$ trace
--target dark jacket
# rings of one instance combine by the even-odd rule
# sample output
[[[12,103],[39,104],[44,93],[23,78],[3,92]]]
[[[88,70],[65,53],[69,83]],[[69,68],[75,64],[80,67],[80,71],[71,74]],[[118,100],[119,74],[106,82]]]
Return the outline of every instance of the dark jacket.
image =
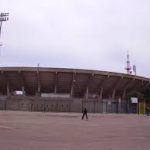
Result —
[[[87,109],[85,108],[83,112],[85,114],[87,114]]]

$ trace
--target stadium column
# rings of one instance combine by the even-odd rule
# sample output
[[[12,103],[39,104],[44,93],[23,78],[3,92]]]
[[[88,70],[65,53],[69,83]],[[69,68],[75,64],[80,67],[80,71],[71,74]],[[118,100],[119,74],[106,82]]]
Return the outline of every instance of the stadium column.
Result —
[[[126,87],[123,91],[122,100],[126,102],[127,109],[126,110],[128,113],[129,109],[129,102],[130,101],[126,100],[126,94],[127,92]]]
[[[74,85],[76,81],[75,78],[75,74],[77,73],[73,73],[72,78],[71,88],[70,93],[70,98],[74,97],[73,96],[74,89]]]
[[[88,85],[86,88],[86,95],[85,96],[86,100],[88,100],[89,90]]]
[[[25,89],[23,85],[22,86],[22,93],[24,97],[25,95]]]
[[[145,86],[141,88],[143,89],[146,89],[150,84],[150,80],[148,83],[144,85]],[[143,85],[143,80],[142,82],[142,87]]]
[[[39,84],[38,87],[38,93],[37,91],[39,97],[41,94],[41,88]]]
[[[121,113],[121,98],[119,96],[118,101],[118,113]]]
[[[18,72],[18,73],[20,80],[21,85],[22,95],[25,96],[25,90],[24,86],[23,75],[19,69]]]
[[[1,72],[3,75],[3,77],[6,82],[6,93],[8,97],[11,96],[11,87],[9,79],[7,73],[4,73],[3,71]]]
[[[123,94],[122,98],[123,96],[123,100],[125,100],[126,94],[126,89],[124,89]]]
[[[89,95],[89,90],[90,84],[94,76],[95,76],[93,72],[91,75],[90,73],[86,86],[86,99],[88,99]]]
[[[70,98],[74,97],[73,96],[73,84],[71,85]]]
[[[57,92],[57,86],[58,78],[58,74],[59,73],[55,72],[55,77],[54,90],[54,94],[58,93]]]
[[[38,63],[37,70],[37,86],[38,84],[37,91],[37,96],[41,96],[41,87],[40,80],[39,69],[39,65]]]
[[[103,88],[101,87],[100,93],[99,100],[102,100],[103,92]]]
[[[104,88],[103,88],[105,84],[108,80],[110,76],[109,75],[109,74],[105,76],[100,82],[98,88],[100,92],[100,98],[101,100],[104,92]]]
[[[112,95],[112,100],[116,99],[115,98],[115,95],[116,91],[114,87]]]
[[[7,95],[9,98],[10,94],[10,85],[8,79],[7,81]]]

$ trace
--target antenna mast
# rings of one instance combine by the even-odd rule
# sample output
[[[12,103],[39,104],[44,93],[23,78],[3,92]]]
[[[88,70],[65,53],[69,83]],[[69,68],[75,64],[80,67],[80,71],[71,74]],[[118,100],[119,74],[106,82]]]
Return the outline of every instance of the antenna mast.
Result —
[[[127,53],[127,63],[126,61],[127,65],[125,69],[127,72],[127,74],[132,74],[132,70],[131,72],[132,69],[130,65],[129,52],[128,50]]]

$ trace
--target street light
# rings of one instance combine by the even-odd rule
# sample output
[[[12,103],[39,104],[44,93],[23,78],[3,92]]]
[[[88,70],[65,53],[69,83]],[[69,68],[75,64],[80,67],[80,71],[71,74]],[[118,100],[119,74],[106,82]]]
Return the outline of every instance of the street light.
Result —
[[[4,21],[8,21],[8,19],[9,13],[0,13],[0,36],[1,38],[1,34],[2,22]]]
[[[7,21],[8,21],[9,13],[0,13],[0,37],[1,39],[1,34],[2,22]],[[2,43],[0,43],[0,48],[2,47]],[[1,50],[2,49],[0,49],[0,50]],[[0,55],[1,55],[1,54],[0,53]]]

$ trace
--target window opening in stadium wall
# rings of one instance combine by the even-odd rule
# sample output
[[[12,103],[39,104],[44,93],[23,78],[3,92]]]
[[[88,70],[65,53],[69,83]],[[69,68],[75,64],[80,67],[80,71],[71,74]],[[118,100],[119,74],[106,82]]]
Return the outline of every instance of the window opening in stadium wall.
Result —
[[[69,98],[70,96],[70,94],[66,94],[65,92],[64,94],[62,93],[57,94],[59,93],[41,93],[41,97],[46,98],[50,97],[53,98],[58,98],[56,97],[65,98]]]
[[[14,95],[23,95],[23,91],[22,91],[16,90],[18,91],[14,91]]]

